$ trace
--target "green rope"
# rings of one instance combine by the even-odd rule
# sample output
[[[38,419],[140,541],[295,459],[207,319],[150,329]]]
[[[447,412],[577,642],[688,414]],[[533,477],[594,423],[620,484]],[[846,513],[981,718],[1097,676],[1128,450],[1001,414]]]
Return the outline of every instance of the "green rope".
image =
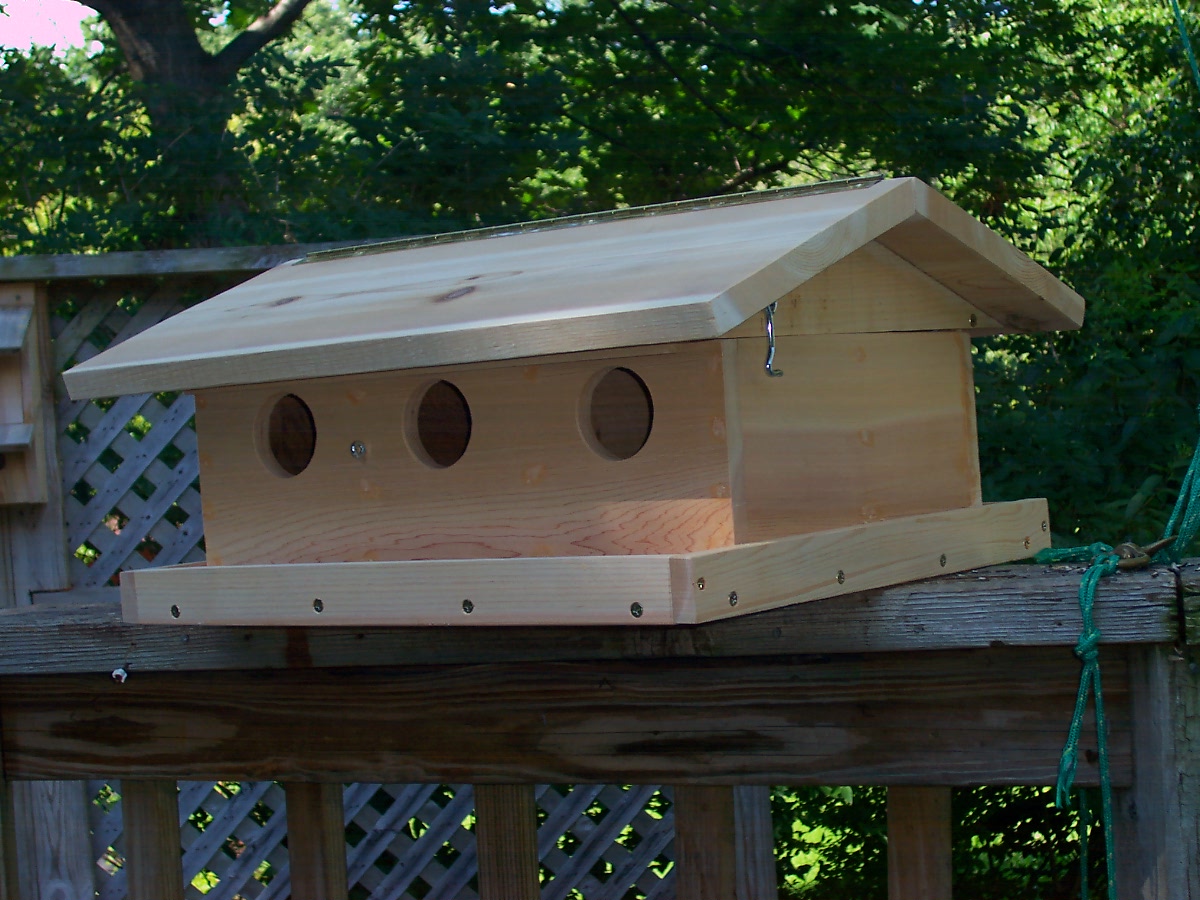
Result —
[[[1200,529],[1200,470],[1200,443],[1198,443],[1181,486],[1176,503],[1163,534],[1164,539],[1170,535],[1177,535],[1172,543],[1156,555],[1155,562],[1178,562],[1191,545]],[[1196,411],[1200,418],[1200,405]]]
[[[1200,89],[1200,67],[1197,63],[1197,58],[1194,52],[1178,0],[1169,0],[1177,27],[1180,34],[1182,44],[1189,61],[1193,76],[1198,89]]]
[[[1078,744],[1089,694],[1093,692],[1098,747],[1102,821],[1104,830],[1108,899],[1116,900],[1115,856],[1111,781],[1098,649],[1101,633],[1095,625],[1093,615],[1097,589],[1101,580],[1118,571],[1120,558],[1107,543],[1095,543],[1085,547],[1041,550],[1034,559],[1040,564],[1085,561],[1090,563],[1081,580],[1079,594],[1082,630],[1074,651],[1083,664],[1073,715],[1059,763],[1056,790],[1056,805],[1060,808],[1068,807],[1078,760]],[[1188,549],[1200,530],[1200,446],[1198,442],[1181,486],[1178,498],[1163,534],[1163,541],[1175,534],[1171,543],[1155,556],[1156,563],[1177,562]],[[1089,825],[1085,796],[1079,791],[1081,856],[1081,896],[1088,900],[1088,876],[1087,845]],[[1195,68],[1189,42],[1187,46]]]
[[[1108,544],[1096,543],[1086,547],[1040,551],[1035,558],[1038,563],[1049,564],[1072,561],[1091,561],[1078,589],[1082,624],[1081,634],[1074,651],[1083,664],[1075,706],[1066,741],[1059,761],[1055,804],[1060,808],[1068,807],[1078,760],[1078,746],[1089,694],[1094,694],[1094,701],[1101,794],[1101,812],[1105,836],[1105,856],[1109,900],[1117,900],[1115,871],[1116,867],[1113,833],[1113,810],[1106,721],[1101,683],[1098,650],[1101,634],[1094,622],[1093,613],[1097,588],[1101,579],[1117,572],[1120,558]],[[1082,893],[1083,900],[1088,898],[1086,861],[1081,859]],[[1086,854],[1086,827],[1081,824],[1081,854]],[[1081,811],[1081,823],[1087,814]]]

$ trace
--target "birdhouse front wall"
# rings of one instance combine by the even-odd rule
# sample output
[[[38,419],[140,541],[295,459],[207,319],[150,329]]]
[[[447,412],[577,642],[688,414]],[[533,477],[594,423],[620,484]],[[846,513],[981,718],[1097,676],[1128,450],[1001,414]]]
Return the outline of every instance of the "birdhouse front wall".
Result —
[[[197,425],[207,553],[210,564],[231,564],[682,553],[728,546],[734,541],[722,356],[719,341],[640,349],[632,354],[575,354],[561,360],[482,364],[213,389],[196,393]]]

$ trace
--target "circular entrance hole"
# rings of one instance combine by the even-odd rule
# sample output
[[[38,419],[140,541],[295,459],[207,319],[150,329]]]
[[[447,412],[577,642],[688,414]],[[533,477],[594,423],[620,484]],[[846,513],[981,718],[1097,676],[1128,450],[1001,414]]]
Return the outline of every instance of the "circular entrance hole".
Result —
[[[312,459],[315,450],[316,436],[315,422],[311,411],[302,399],[292,393],[278,399],[269,412],[266,423],[266,448],[277,473],[289,477],[296,476],[306,469]]]
[[[592,449],[600,455],[613,460],[629,459],[640,451],[649,438],[653,423],[653,401],[649,390],[644,381],[630,369],[621,367],[608,370],[595,379],[585,394],[580,419],[581,430]]]
[[[443,380],[431,384],[419,398],[409,419],[409,443],[415,455],[428,465],[437,468],[446,468],[457,462],[465,453],[471,436],[472,420],[469,406],[462,392],[452,383]]]

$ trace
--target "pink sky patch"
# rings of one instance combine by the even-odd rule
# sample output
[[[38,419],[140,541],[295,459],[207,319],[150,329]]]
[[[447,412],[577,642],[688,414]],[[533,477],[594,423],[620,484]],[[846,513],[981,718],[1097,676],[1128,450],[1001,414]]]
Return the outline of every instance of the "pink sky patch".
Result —
[[[85,18],[96,15],[92,9],[72,0],[0,0],[4,8],[0,16],[0,47],[12,47],[25,50],[32,44],[66,46],[71,45],[80,46],[84,43],[79,23]]]

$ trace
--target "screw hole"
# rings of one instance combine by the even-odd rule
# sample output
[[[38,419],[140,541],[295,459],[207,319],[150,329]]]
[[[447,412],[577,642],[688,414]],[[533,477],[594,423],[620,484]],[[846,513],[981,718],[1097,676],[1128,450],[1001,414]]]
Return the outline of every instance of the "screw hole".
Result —
[[[312,605],[314,612],[319,614],[323,612],[324,608],[324,604],[322,599],[318,598],[314,600]]]
[[[172,617],[178,619],[181,615],[180,609],[178,605],[172,605],[170,608],[170,613]]]
[[[837,583],[841,584],[845,583],[846,578],[845,574],[843,570],[838,570],[836,576]]]
[[[728,602],[731,607],[735,607],[738,603],[738,593],[735,591],[731,591],[728,596]]]
[[[939,558],[939,565],[944,568],[947,564],[947,556],[943,553]]]
[[[633,602],[630,607],[630,613],[635,618],[641,618],[644,612],[643,606],[638,602]]]
[[[474,603],[469,599],[464,599],[462,602],[462,609],[464,613],[468,615],[472,613],[475,607]]]

